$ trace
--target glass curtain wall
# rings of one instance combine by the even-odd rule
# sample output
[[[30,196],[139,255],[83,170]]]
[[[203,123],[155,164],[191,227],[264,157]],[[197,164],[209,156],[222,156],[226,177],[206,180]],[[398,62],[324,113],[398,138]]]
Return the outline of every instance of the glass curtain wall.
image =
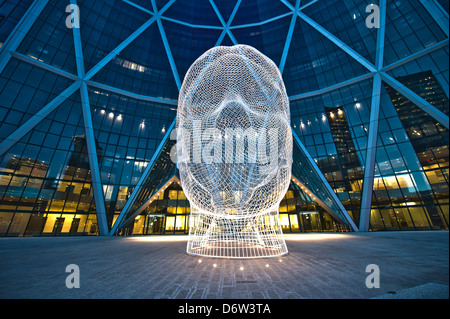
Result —
[[[156,194],[156,199],[139,215],[135,218],[132,233],[134,235],[169,234],[189,234],[189,219],[190,207],[185,195],[178,180],[175,180],[164,189],[160,189]],[[289,188],[279,207],[280,218],[280,222],[283,232],[287,233],[306,232],[316,231],[321,232],[336,232],[347,231],[347,227],[342,227],[342,225],[333,218],[299,187],[295,183],[291,183]]]
[[[136,198],[122,221],[133,224],[133,231],[144,234],[161,233],[186,233],[188,228],[188,205],[175,187],[170,195],[167,189],[141,215],[139,210],[159,186],[176,174],[166,162],[167,152],[163,152],[148,177],[141,179],[176,115],[178,93],[188,68],[205,50],[218,45],[248,44],[261,51],[279,66],[290,99],[291,125],[300,142],[293,165],[293,174],[321,200],[330,199],[326,204],[339,217],[345,218],[340,205],[323,182],[322,175],[357,226],[367,209],[361,210],[362,198],[371,194],[370,230],[408,230],[449,229],[449,198],[448,129],[416,105],[422,100],[439,110],[449,119],[449,63],[448,30],[443,30],[436,14],[425,1],[387,1],[384,42],[379,41],[379,30],[366,27],[368,1],[213,1],[162,1],[110,1],[64,0],[8,1],[0,3],[0,236],[108,235],[130,198]],[[281,223],[285,232],[341,230],[341,226],[318,206],[302,195],[293,183],[280,208]],[[377,114],[376,154],[374,167],[366,167],[368,148],[374,146],[368,139],[372,121],[371,111]],[[80,37],[74,37],[75,30],[67,27],[67,5],[76,2],[80,9]],[[383,74],[379,104],[371,105],[375,74]],[[373,171],[373,188],[364,193],[364,172]],[[448,16],[448,1],[437,0],[444,10],[443,16]],[[401,86],[392,87],[385,81],[388,75]],[[418,96],[411,101],[404,95],[408,89]],[[384,59],[376,60],[381,52]]]

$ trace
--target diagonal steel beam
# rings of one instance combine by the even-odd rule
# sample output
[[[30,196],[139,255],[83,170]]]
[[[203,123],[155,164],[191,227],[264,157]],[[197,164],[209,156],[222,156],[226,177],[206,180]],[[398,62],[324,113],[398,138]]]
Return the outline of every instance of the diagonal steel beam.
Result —
[[[349,46],[335,36],[306,15],[300,11],[296,11],[296,14],[303,20],[320,33],[349,55],[368,70],[371,72],[376,72],[377,70],[375,66],[363,57]]]
[[[309,153],[293,129],[291,129],[293,136],[294,143],[298,143],[297,144],[306,156],[310,165],[313,167],[315,173],[320,179],[322,183],[325,187],[329,195],[337,206],[340,212],[346,219],[353,231],[359,231],[353,220],[350,216],[340,200],[339,199],[318,167],[314,160]],[[331,211],[333,216],[340,220],[340,218],[333,212],[328,207],[327,211],[329,212]],[[295,178],[298,179],[298,177]]]
[[[97,220],[99,228],[99,235],[108,235],[109,233],[106,215],[105,203],[98,160],[98,156],[96,147],[94,129],[92,121],[90,104],[89,101],[88,92],[86,83],[82,82],[80,87],[81,95],[81,102],[86,138],[90,170],[91,174],[91,181],[96,209]]]
[[[156,17],[152,17],[152,18],[145,22],[139,29],[134,32],[125,40],[121,43],[108,54],[99,62],[86,73],[84,79],[89,80],[105,66],[109,62],[119,53],[133,41],[141,34],[152,24],[156,21]]]
[[[135,93],[127,91],[101,83],[90,80],[83,80],[89,87],[95,87],[104,90],[133,98],[139,100],[161,103],[170,106],[177,106],[178,104],[176,100],[173,100],[146,95],[142,95]],[[74,81],[78,81],[79,77],[71,73],[62,70],[47,64],[31,58],[20,53],[16,52],[11,52],[12,57],[36,66],[48,71],[52,72],[56,74],[67,78]]]
[[[288,2],[285,0],[279,0],[289,8],[302,19],[312,27],[345,52],[371,72],[376,72],[377,68],[349,46],[330,32],[321,26],[316,22],[303,13],[302,10],[303,9],[316,2],[317,1],[312,1],[305,5],[300,8],[294,7]]]
[[[119,53],[132,42],[140,35],[151,25],[157,20],[157,16],[153,16],[134,32],[115,48],[93,67],[88,71],[84,77],[84,80],[89,80],[105,66],[109,62]],[[162,15],[176,0],[171,0],[159,11],[159,15]]]
[[[173,57],[167,38],[162,24],[161,19],[157,19],[157,22],[158,26],[163,42],[166,52],[172,71],[178,90],[180,90],[181,86],[181,82],[179,74],[177,70],[176,64]]]
[[[300,179],[293,175],[291,177],[293,183],[297,184],[297,185],[301,190],[305,192],[305,194],[318,204],[329,214],[334,218],[340,223],[346,225],[347,225],[348,221],[344,220],[340,217],[326,204],[309,188],[300,181]]]
[[[73,74],[55,67],[30,57],[14,51],[10,52],[10,53],[12,57],[27,63],[38,67],[47,71],[49,71],[69,79],[73,81],[78,81],[79,77]]]
[[[163,25],[161,21],[160,14],[158,13],[156,5],[155,0],[151,0],[152,5],[154,10],[158,27],[163,43],[169,62],[178,90],[180,90],[181,86],[181,83],[178,71],[177,70],[176,64],[173,57]]]
[[[299,100],[310,97],[329,92],[335,90],[339,88],[348,86],[352,84],[360,82],[368,79],[373,78],[376,72],[372,72],[354,78],[325,88],[296,95],[289,96],[289,100],[292,101]],[[446,39],[420,51],[386,66],[383,66],[380,71],[386,72],[401,66],[417,59],[421,57],[448,46],[450,40]]]
[[[318,2],[318,0],[314,0],[312,1],[311,1],[308,3],[300,7],[299,10],[302,10],[317,2]]]
[[[379,70],[383,67],[384,51],[385,38],[386,16],[386,0],[380,0],[379,3],[379,26],[380,26],[377,31],[376,54],[376,60],[375,65],[377,69],[378,70]]]
[[[4,67],[13,55],[23,60],[23,55],[19,55],[15,51],[31,27],[46,5],[49,1],[41,1],[37,0],[30,7],[22,19],[8,38],[1,50],[0,59],[0,71],[2,71]],[[80,88],[80,80],[71,85],[35,114],[25,123],[6,138],[0,145],[0,155],[4,154],[8,149],[22,138],[26,134],[36,126],[40,121],[46,117],[77,90]],[[53,71],[54,68],[49,66],[44,68]],[[64,71],[60,72],[54,72],[64,76]],[[41,67],[43,65],[37,65]]]
[[[380,71],[386,72],[408,63],[421,57],[429,54],[435,51],[449,46],[449,39],[445,39],[445,40],[439,42],[433,45],[415,53],[383,67]]]
[[[293,12],[289,12],[282,14],[259,22],[245,24],[239,25],[230,26],[229,29],[232,30],[236,29],[252,27],[264,25],[277,20],[284,18],[288,16],[293,15]]]
[[[90,87],[95,87],[104,90],[133,98],[139,100],[154,102],[176,107],[178,104],[176,100],[171,100],[163,98],[155,97],[147,95],[142,95],[135,93],[127,91],[101,83],[90,80],[83,81]],[[56,74],[67,78],[73,81],[77,81],[79,80],[78,76],[34,59],[17,52],[11,52],[12,57],[36,66],[48,71],[52,72]]]
[[[380,71],[380,74],[384,82],[388,84],[398,92],[423,110],[441,124],[449,130],[449,118],[442,112],[411,90],[394,78],[386,73]]]
[[[127,0],[121,0],[124,2],[138,9],[151,15],[154,15],[154,13],[147,9],[131,1]]]
[[[364,171],[362,196],[361,200],[359,226],[359,231],[368,231],[369,229],[372,201],[375,164],[377,147],[378,131],[381,96],[381,92],[382,80],[379,72],[377,72],[374,77],[373,81],[371,107],[369,123],[369,130]],[[379,24],[380,26],[377,31],[376,54],[376,67],[379,71],[383,66],[386,16],[386,0],[380,0],[379,5],[380,11]]]
[[[349,86],[353,84],[357,83],[373,78],[377,72],[372,72],[354,78],[349,80],[344,81],[337,84],[335,84],[325,88],[296,95],[290,96],[289,99],[290,101],[294,101],[303,99],[319,95],[336,90],[340,88]]]
[[[449,16],[448,14],[437,1],[433,0],[419,0],[421,3],[429,13],[439,26],[446,35],[448,38],[449,36]]]
[[[85,73],[83,54],[82,48],[81,37],[80,28],[74,27],[72,28],[74,41],[75,57],[76,61],[77,73],[79,78],[83,78]],[[77,1],[75,0],[70,0],[70,4],[77,6]],[[80,19],[79,15],[74,18]]]
[[[209,0],[210,3],[223,26],[223,31],[220,36],[215,45],[215,46],[219,46],[221,43],[226,34],[228,34],[234,45],[237,45],[238,43],[231,31],[230,26],[233,20],[242,1],[243,0],[238,0],[227,22],[226,23],[221,14],[213,0]]]
[[[120,226],[121,227],[123,227],[130,223],[132,220],[136,218],[136,216],[143,212],[156,198],[155,199],[156,194],[163,190],[174,181],[179,181],[175,174],[169,179],[169,180],[162,185],[157,187],[156,188],[152,193],[150,196],[150,198],[145,201],[141,206],[137,208],[137,210],[132,213],[125,221],[124,220]]]
[[[5,67],[9,61],[11,57],[10,53],[16,50],[32,26],[47,4],[49,0],[35,0],[26,12],[10,34],[3,44],[0,49],[0,73],[2,73]]]
[[[292,5],[291,3],[286,0],[280,0],[281,4],[282,3],[295,13],[297,11],[297,7]]]
[[[99,167],[97,150],[96,146],[95,137],[88,92],[86,82],[81,81],[80,89],[81,101],[87,149],[88,151],[88,157],[91,175],[91,182],[96,210],[97,221],[99,229],[99,234],[102,236],[108,235],[109,231],[107,221],[105,203],[100,171]],[[81,37],[80,28],[72,27],[76,62],[78,77],[82,79],[85,75],[85,71]],[[71,5],[77,5],[77,0],[70,0]],[[79,19],[78,15],[76,18]]]
[[[243,0],[238,0],[227,22],[227,32],[229,36],[232,40],[234,44],[238,44],[237,40],[235,38],[230,29],[231,24],[239,8],[242,1]]]
[[[166,143],[169,138],[172,131],[176,124],[176,116],[173,121],[152,157],[152,158],[148,164],[135,187],[133,191],[115,222],[110,232],[110,235],[114,235],[117,231],[122,225],[125,218],[129,213],[131,208],[140,192],[142,187],[146,180],[159,157]]]
[[[166,16],[161,16],[160,18],[163,20],[169,21],[174,23],[190,27],[191,28],[209,29],[214,30],[223,30],[223,27],[219,26],[202,25],[189,23],[184,21],[177,20]]]
[[[0,144],[0,156],[2,155],[17,142],[25,135],[30,131],[42,120],[46,117],[75,92],[80,88],[81,81],[77,81],[71,85],[40,110],[27,121],[17,129],[4,140]]]
[[[374,175],[376,155],[377,146],[378,130],[379,115],[381,95],[381,87],[382,83],[380,74],[378,73],[374,76],[373,85],[371,107],[370,114],[369,131],[364,171],[362,196],[360,209],[359,230],[362,231],[368,231],[370,219],[372,198],[373,191]]]
[[[228,27],[227,26],[227,24],[223,18],[214,1],[215,0],[209,0],[210,3],[217,16],[224,28]]]
[[[176,100],[171,100],[163,98],[155,97],[147,95],[142,95],[135,93],[127,91],[101,83],[89,80],[85,81],[84,82],[90,87],[94,87],[111,92],[119,94],[125,96],[133,98],[137,100],[153,102],[163,104],[170,107],[177,107],[178,104]]]
[[[294,29],[297,17],[297,15],[293,14],[291,18],[290,26],[288,32],[285,42],[284,48],[282,54],[279,65],[279,69],[281,74],[283,74],[285,64],[293,34]],[[296,0],[295,10],[298,10],[301,1],[300,0]]]

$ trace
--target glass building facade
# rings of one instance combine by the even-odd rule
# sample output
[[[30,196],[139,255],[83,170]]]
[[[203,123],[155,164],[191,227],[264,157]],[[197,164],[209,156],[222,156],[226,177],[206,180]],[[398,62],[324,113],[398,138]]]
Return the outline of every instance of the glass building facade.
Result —
[[[283,77],[290,100],[292,130],[295,142],[291,185],[280,205],[280,222],[284,232],[414,230],[449,229],[449,2],[444,0],[353,0],[349,1],[301,0],[194,0],[129,0],[99,1],[75,0],[7,0],[0,3],[0,236],[110,235],[131,234],[187,234],[189,230],[189,204],[179,184],[177,169],[171,158],[178,93],[189,66],[204,52],[213,46],[243,44],[252,45],[277,64]]]

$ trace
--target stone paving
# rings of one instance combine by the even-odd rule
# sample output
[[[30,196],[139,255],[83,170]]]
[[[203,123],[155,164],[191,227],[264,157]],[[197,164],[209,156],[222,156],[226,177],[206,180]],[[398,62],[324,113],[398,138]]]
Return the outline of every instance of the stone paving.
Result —
[[[180,299],[280,299],[362,299],[379,297],[391,293],[390,298],[396,298],[394,293],[417,287],[439,287],[438,293],[422,293],[425,288],[415,289],[428,298],[448,298],[449,266],[449,231],[421,231],[416,232],[330,233],[285,234],[289,254],[284,257],[244,260],[195,257],[185,254],[187,236],[102,237],[0,238],[0,298],[58,298]],[[68,275],[65,271],[68,264],[77,264],[80,270],[80,288],[68,289],[65,284]],[[380,288],[367,288],[365,283],[368,275],[365,267],[370,264],[377,264],[380,270]],[[414,293],[404,294],[398,296],[415,298]]]

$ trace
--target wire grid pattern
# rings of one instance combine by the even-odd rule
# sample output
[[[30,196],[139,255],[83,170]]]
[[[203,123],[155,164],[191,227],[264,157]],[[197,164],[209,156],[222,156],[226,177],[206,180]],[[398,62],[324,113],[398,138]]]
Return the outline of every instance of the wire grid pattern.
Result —
[[[278,206],[289,186],[291,175],[293,141],[290,126],[289,102],[281,75],[277,67],[271,60],[255,49],[245,44],[230,47],[220,46],[208,50],[193,63],[187,73],[180,91],[177,118],[177,143],[178,165],[182,187],[191,205],[190,233],[187,249],[187,253],[204,256],[234,258],[247,258],[277,256],[288,253],[278,218]]]

